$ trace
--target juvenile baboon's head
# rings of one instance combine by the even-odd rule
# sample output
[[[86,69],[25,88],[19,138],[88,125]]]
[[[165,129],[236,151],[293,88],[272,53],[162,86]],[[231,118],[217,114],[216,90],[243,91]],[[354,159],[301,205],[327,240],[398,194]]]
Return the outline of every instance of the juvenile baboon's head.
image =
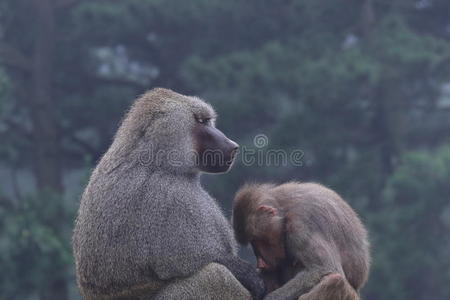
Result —
[[[119,129],[115,139],[121,152],[127,152],[132,153],[140,159],[140,163],[155,167],[162,168],[179,173],[200,171],[212,173],[227,172],[233,163],[238,146],[235,142],[229,139],[219,130],[215,126],[216,115],[212,107],[197,97],[185,96],[167,89],[155,88],[142,96],[134,103]]]
[[[284,213],[278,209],[277,200],[277,195],[274,191],[275,185],[271,184],[247,184],[239,189],[233,201],[233,208],[232,223],[235,233],[236,240],[243,245],[251,244],[257,259],[257,267],[264,271],[274,271],[284,263],[286,258],[283,239],[285,230],[284,225]]]

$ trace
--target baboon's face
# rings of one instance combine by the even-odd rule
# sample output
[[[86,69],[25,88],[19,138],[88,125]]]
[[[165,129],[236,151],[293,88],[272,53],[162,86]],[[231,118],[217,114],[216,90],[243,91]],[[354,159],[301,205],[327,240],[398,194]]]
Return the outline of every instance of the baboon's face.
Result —
[[[199,170],[204,172],[213,173],[219,173],[228,171],[232,165],[238,148],[238,144],[226,137],[221,131],[214,127],[213,123],[209,118],[205,117],[195,116],[196,123],[194,127],[193,134],[195,148],[198,155],[196,163]]]
[[[254,219],[253,218],[254,225],[250,227],[257,229],[257,232],[251,233],[250,231],[250,241],[257,260],[257,267],[263,271],[273,271],[283,265],[286,259],[284,243],[285,230],[283,226],[283,219],[276,217],[278,212],[275,208],[265,205],[261,205]]]
[[[257,260],[257,268],[264,272],[270,272],[278,269],[285,262],[286,256],[283,242],[281,238],[281,234],[273,232],[268,232],[264,238],[252,240],[251,244]]]

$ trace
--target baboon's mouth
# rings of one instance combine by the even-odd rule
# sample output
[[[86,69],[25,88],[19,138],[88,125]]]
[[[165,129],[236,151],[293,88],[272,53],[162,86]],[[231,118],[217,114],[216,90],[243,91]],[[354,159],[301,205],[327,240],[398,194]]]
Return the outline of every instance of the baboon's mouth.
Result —
[[[236,157],[232,156],[227,160],[226,159],[225,164],[229,169],[234,162],[235,160],[235,158]]]
[[[230,154],[230,160],[233,161],[237,155],[238,151],[237,149],[233,150],[232,150]]]
[[[225,163],[228,167],[229,166],[235,161],[235,156],[236,158],[237,151],[233,150],[234,151],[230,153],[230,155],[229,159],[226,160]]]

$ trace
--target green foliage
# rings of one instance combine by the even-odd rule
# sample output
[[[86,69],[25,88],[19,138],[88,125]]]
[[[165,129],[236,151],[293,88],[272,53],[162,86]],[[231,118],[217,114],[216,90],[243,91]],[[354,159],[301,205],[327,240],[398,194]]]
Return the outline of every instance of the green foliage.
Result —
[[[380,26],[376,35],[377,36],[374,47],[377,51],[377,58],[383,63],[384,69],[383,75],[389,77],[385,79],[399,80],[406,73],[420,75],[437,73],[440,69],[444,68],[448,70],[448,66],[446,63],[450,57],[450,51],[448,43],[442,40],[429,36],[421,36],[411,30],[400,15],[387,17]]]
[[[0,277],[0,299],[24,299],[32,295],[42,295],[51,288],[49,283],[56,279],[74,280],[71,274],[71,268],[73,264],[70,243],[70,236],[71,232],[69,220],[73,220],[73,213],[64,208],[61,197],[50,193],[43,193],[34,197],[23,198],[17,206],[0,206],[0,263],[0,267],[3,271]]]
[[[450,146],[439,149],[435,153],[419,152],[414,152],[405,155],[401,164],[389,178],[380,200],[383,204],[382,209],[371,217],[372,221],[374,266],[372,271],[373,277],[369,283],[368,290],[375,298],[416,299],[429,299],[431,294],[433,299],[449,299],[450,291],[444,288],[437,288],[444,286],[450,280],[450,258],[448,254],[450,243],[450,237],[448,233],[450,229]],[[385,282],[382,290],[377,282]]]
[[[70,239],[73,217],[66,207],[76,207],[84,169],[93,165],[107,148],[122,116],[134,98],[149,88],[160,86],[204,97],[213,104],[219,114],[218,127],[244,147],[255,149],[253,139],[256,134],[267,134],[270,143],[263,149],[303,150],[303,166],[236,165],[227,175],[204,177],[207,188],[228,209],[233,192],[245,181],[313,180],[323,182],[341,193],[369,224],[374,252],[374,266],[368,286],[364,292],[365,299],[449,299],[447,253],[450,248],[447,236],[450,210],[448,206],[449,149],[437,147],[449,143],[450,120],[442,89],[450,80],[450,45],[448,39],[449,1],[370,1],[375,21],[370,23],[362,1],[349,1],[345,4],[333,1],[215,0],[125,0],[120,1],[78,1],[66,7],[56,6],[53,12],[56,23],[50,80],[61,158],[59,166],[71,180],[65,196],[70,203],[63,206],[62,198],[37,191],[31,198],[0,200],[0,266],[4,271],[0,281],[0,297],[8,299],[51,298],[47,293],[60,283],[73,283],[73,268],[70,256]],[[35,87],[31,71],[14,65],[19,57],[31,65],[39,36],[35,11],[28,1],[5,0],[0,2],[0,167],[8,171],[35,170],[35,140],[45,139],[31,115],[40,106],[33,103]],[[26,190],[27,181],[19,176],[15,180]],[[0,190],[10,190],[8,180]]]

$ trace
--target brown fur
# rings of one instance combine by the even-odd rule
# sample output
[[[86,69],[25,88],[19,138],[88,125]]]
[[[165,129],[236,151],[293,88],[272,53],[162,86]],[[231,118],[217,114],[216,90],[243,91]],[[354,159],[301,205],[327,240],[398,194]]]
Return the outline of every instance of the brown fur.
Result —
[[[298,300],[358,300],[359,296],[353,288],[349,284],[347,280],[338,274],[331,274],[326,276],[309,292],[299,297]]]
[[[267,299],[295,299],[313,289],[315,298],[303,298],[301,299],[355,299],[356,294],[367,280],[370,261],[369,247],[366,230],[356,214],[346,202],[335,192],[321,185],[314,183],[289,182],[281,185],[265,184],[247,184],[238,191],[234,200],[232,221],[237,241],[242,244],[251,243],[258,256],[261,252],[265,252],[267,260],[273,259],[274,255],[282,250],[285,254],[283,258],[276,258],[275,269],[264,272],[267,286],[282,286],[268,295]],[[343,280],[319,282],[328,274],[341,275]],[[279,246],[267,246],[275,239],[274,232],[280,232],[283,236]],[[343,289],[339,291],[333,291],[334,297],[324,298],[332,289],[332,285]],[[319,290],[323,294],[318,298]],[[283,228],[279,231],[272,228]],[[341,296],[334,298],[339,292]]]

